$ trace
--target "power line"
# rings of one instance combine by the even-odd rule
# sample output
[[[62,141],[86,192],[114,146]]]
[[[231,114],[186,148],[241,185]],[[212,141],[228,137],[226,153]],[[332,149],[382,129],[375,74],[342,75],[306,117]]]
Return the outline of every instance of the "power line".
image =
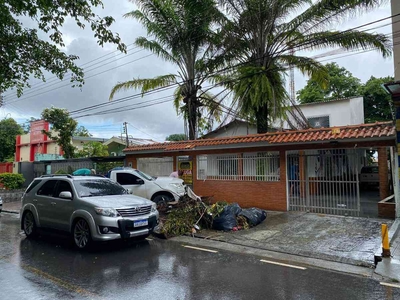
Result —
[[[57,77],[56,80],[53,80],[53,83],[49,82],[43,83],[42,86],[35,87],[30,89],[29,91],[24,94],[24,96],[33,94],[37,92],[59,84],[67,81],[71,79],[73,75],[68,75],[67,77],[61,80],[60,81]],[[84,73],[90,72],[100,68],[102,68],[107,65],[128,57],[138,53],[144,51],[144,49],[140,49],[140,50],[134,52],[126,55],[125,56],[108,62],[103,64],[100,66],[91,69],[85,70],[84,68]],[[16,102],[12,100],[14,100],[19,99],[17,95],[11,95],[7,100],[11,102]],[[99,64],[104,62],[105,61],[101,61],[93,65]],[[90,76],[85,78],[85,79],[90,78]],[[70,86],[70,83],[67,85]],[[107,60],[111,58],[106,59]]]
[[[82,68],[82,67],[87,65],[100,59],[110,55],[116,52],[120,52],[117,56],[121,54],[123,54],[124,53],[119,51],[121,50],[115,50],[113,51],[108,53],[80,65],[78,67]],[[36,87],[39,85],[46,85],[47,83],[59,80],[60,79],[56,76],[51,76],[46,82],[42,82],[35,84],[34,83],[31,87],[32,89],[32,86]],[[139,47],[137,46],[131,49],[127,49],[129,51],[130,51],[135,49]],[[127,48],[130,46],[135,44],[136,43],[132,43],[128,45],[127,44]],[[11,96],[12,96],[11,93],[4,96],[8,97]],[[113,57],[110,57],[103,61],[105,61],[111,58],[115,58]],[[95,65],[102,62],[97,62],[99,63],[93,64],[94,65]],[[91,65],[87,67],[91,67],[93,65]]]
[[[397,15],[393,15],[389,17],[384,18],[358,26],[347,30],[342,32],[340,32],[333,36],[344,34],[342,33],[344,33],[357,29],[374,24],[381,22],[390,18],[394,17],[400,14],[397,14]],[[44,93],[45,93],[61,88],[61,87],[59,87],[45,92],[27,97],[17,100],[11,102],[11,103],[25,99],[28,99],[32,97],[38,96]],[[314,42],[319,40],[317,39],[316,38],[313,42],[312,40],[297,46],[294,48],[298,48]],[[96,76],[105,72],[107,72],[114,69],[115,68],[112,68],[101,73],[94,75]],[[62,86],[62,87],[69,86],[71,85],[69,84]],[[92,77],[94,76],[90,76],[85,79],[87,79]],[[374,29],[374,28],[370,29],[367,29],[366,31]],[[307,48],[303,48],[302,50],[306,49]],[[387,25],[383,25],[381,26],[385,26]]]

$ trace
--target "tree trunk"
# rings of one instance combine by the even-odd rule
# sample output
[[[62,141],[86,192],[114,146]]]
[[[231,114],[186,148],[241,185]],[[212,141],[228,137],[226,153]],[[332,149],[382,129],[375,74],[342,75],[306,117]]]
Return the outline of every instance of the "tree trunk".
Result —
[[[196,95],[190,97],[188,103],[188,118],[189,140],[195,140],[197,137],[197,99]]]
[[[266,104],[264,106],[257,108],[259,109],[255,112],[257,127],[257,133],[264,133],[268,132],[268,105]]]

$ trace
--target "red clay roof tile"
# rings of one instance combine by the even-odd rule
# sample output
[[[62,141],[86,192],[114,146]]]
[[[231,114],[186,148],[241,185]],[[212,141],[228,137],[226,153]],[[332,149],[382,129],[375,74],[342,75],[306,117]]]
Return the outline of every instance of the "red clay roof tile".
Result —
[[[358,139],[372,138],[389,137],[395,138],[395,128],[391,122],[383,122],[381,123],[365,124],[327,128],[313,129],[294,131],[287,131],[241,136],[206,139],[202,139],[191,141],[167,142],[132,146],[124,150],[125,152],[148,151],[153,151],[160,150],[160,152],[169,151],[191,150],[198,147],[248,143],[268,142],[270,144],[305,143],[309,142],[333,140]]]

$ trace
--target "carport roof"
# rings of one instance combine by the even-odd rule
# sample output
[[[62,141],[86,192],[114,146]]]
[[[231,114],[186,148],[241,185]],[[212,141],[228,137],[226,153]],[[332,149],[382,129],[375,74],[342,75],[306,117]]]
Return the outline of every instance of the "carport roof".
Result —
[[[395,139],[396,130],[392,122],[376,122],[378,123],[334,127],[291,131],[275,132],[242,136],[192,140],[186,141],[157,143],[146,145],[135,145],[127,148],[123,151],[127,153],[150,152],[159,152],[188,151],[195,150],[199,148],[217,148],[223,146],[225,148],[243,145],[253,144],[254,147],[266,144],[270,145],[291,144],[300,144],[320,142],[363,140],[367,139],[379,141],[385,139]]]

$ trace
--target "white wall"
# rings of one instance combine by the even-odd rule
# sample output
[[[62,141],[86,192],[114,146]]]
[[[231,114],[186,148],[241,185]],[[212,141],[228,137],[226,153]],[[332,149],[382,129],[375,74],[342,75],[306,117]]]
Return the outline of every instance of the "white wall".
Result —
[[[222,128],[216,132],[208,134],[206,138],[217,138],[236,136],[242,136],[250,134],[256,134],[258,129],[254,126],[245,124],[246,123],[239,122],[241,123],[235,123],[231,124],[226,128]]]
[[[329,116],[330,127],[339,126],[353,125],[364,124],[364,114],[363,97],[357,97],[355,98],[351,98],[340,100],[335,101],[301,105],[298,106],[302,111],[306,118]],[[290,128],[287,122],[283,122],[283,128],[287,129]],[[274,126],[278,127],[280,126],[279,121],[274,123]]]

